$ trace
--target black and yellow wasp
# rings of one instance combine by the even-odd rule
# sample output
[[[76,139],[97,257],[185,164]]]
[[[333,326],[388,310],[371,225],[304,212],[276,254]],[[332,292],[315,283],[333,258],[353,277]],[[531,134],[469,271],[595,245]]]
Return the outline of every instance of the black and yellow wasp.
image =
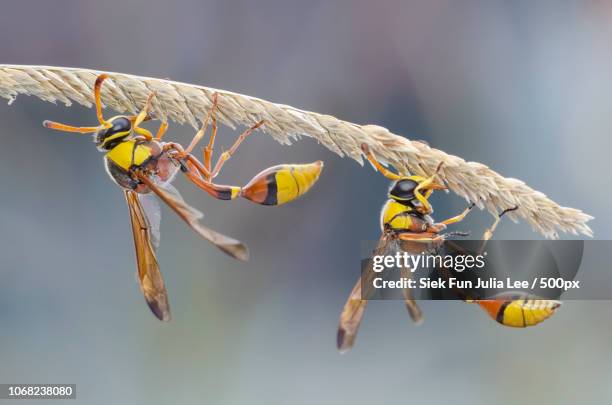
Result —
[[[390,171],[377,161],[366,144],[362,144],[362,151],[366,157],[378,171],[393,182],[389,191],[388,199],[382,209],[380,221],[382,235],[372,255],[388,255],[400,250],[415,254],[423,252],[432,244],[440,243],[452,236],[467,236],[462,232],[443,233],[449,225],[461,222],[475,205],[471,205],[458,215],[437,223],[432,219],[433,208],[428,200],[434,190],[445,190],[446,186],[436,181],[441,164],[432,176],[426,178],[421,176],[401,176]],[[551,316],[559,305],[559,301],[539,299],[526,294],[509,292],[486,300],[465,300],[478,304],[495,320],[504,326],[523,327],[536,325]],[[358,280],[350,294],[341,314],[337,338],[338,349],[342,352],[348,351],[353,345],[369,298],[372,293],[375,273],[371,268],[366,270]],[[412,319],[419,324],[423,319],[421,310],[411,295],[410,287],[402,290],[406,307]],[[486,230],[482,239],[485,243],[490,239],[500,220],[505,213],[517,208],[511,208],[500,213],[491,227]],[[408,269],[401,268],[401,277],[409,278],[411,274]]]
[[[123,189],[129,211],[135,245],[139,281],[147,303],[157,318],[166,322],[171,318],[166,289],[159,270],[155,252],[159,243],[160,208],[154,194],[165,203],[199,235],[232,257],[244,261],[248,260],[248,249],[243,243],[206,227],[199,222],[202,214],[187,204],[170,183],[179,171],[198,187],[218,199],[231,200],[240,196],[259,204],[268,205],[279,205],[294,200],[308,191],[319,178],[324,164],[320,161],[308,164],[288,164],[271,167],[258,174],[244,187],[220,185],[213,183],[226,161],[235,153],[239,146],[251,133],[264,124],[263,120],[258,122],[242,133],[230,149],[221,154],[214,167],[211,163],[217,128],[215,113],[218,108],[218,94],[214,93],[212,106],[201,127],[187,148],[173,142],[161,142],[168,126],[164,120],[155,135],[139,125],[151,118],[148,113],[154,94],[150,94],[141,112],[134,116],[116,116],[107,120],[102,115],[101,87],[108,75],[102,74],[95,80],[94,91],[96,111],[99,125],[91,127],[76,127],[49,121],[42,123],[45,127],[62,131],[94,134],[94,141],[99,151],[104,153],[105,167],[111,179]],[[191,152],[206,133],[209,122],[213,123],[208,145],[204,150],[204,162],[199,161]]]

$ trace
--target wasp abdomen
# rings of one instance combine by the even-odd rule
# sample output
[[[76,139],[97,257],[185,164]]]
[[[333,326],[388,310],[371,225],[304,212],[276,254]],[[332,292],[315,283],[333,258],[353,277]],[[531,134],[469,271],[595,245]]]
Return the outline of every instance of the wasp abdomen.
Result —
[[[497,322],[505,326],[523,328],[537,325],[552,316],[561,304],[559,301],[526,296],[522,297],[505,297],[501,297],[493,300],[479,300],[473,301],[480,305],[489,315],[493,319]]]
[[[296,199],[307,192],[317,181],[323,168],[323,161],[319,161],[309,164],[289,164],[274,166],[263,171],[253,178],[246,186],[242,188],[241,194],[244,198],[263,205],[280,205]]]

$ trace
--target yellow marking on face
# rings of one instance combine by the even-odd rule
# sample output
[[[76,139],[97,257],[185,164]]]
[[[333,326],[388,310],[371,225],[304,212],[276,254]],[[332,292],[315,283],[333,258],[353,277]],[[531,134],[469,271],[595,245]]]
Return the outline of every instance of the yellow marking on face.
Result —
[[[131,141],[121,142],[107,153],[107,158],[123,169],[127,171],[133,166],[141,166],[145,161],[151,157],[152,153],[151,149],[147,146],[142,144],[137,144],[135,140],[129,140]]]
[[[232,200],[237,198],[240,195],[241,189],[240,187],[231,187],[231,198]]]
[[[114,140],[122,138],[128,135],[129,135],[130,131],[125,131],[121,132],[118,132],[108,137],[106,137],[102,143],[102,145],[103,147]]]

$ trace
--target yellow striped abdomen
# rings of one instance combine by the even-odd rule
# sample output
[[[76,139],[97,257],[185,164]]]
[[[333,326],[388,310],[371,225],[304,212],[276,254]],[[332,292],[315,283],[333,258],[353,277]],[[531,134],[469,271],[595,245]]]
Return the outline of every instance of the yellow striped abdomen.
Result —
[[[493,319],[497,322],[505,326],[522,328],[537,325],[552,316],[561,304],[559,301],[553,300],[541,299],[537,297],[528,296],[524,296],[520,298],[513,297],[509,297],[505,301],[502,296],[492,300],[478,300],[474,302],[480,305],[489,315]]]
[[[241,194],[243,197],[257,203],[265,205],[280,205],[296,199],[307,192],[317,182],[323,167],[323,161],[319,161],[309,164],[290,164],[274,166],[263,171],[256,176],[242,189]]]

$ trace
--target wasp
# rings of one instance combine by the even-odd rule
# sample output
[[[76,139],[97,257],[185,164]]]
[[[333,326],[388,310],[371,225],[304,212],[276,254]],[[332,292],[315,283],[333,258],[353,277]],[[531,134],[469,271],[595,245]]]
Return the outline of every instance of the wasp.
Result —
[[[410,176],[401,176],[388,170],[373,156],[367,144],[362,144],[361,148],[363,153],[376,170],[392,182],[388,195],[388,199],[384,205],[380,216],[381,236],[372,256],[392,254],[399,250],[419,255],[453,236],[468,236],[465,232],[444,232],[449,225],[461,222],[474,207],[473,202],[460,214],[440,222],[435,222],[432,217],[433,209],[429,200],[434,190],[447,190],[446,186],[436,180],[442,165],[440,164],[433,175],[426,177],[414,175]],[[465,301],[476,303],[481,307],[496,321],[507,326],[532,326],[550,317],[559,305],[558,301],[544,300],[523,294],[508,293],[485,300],[471,300],[466,298]],[[376,274],[370,267],[360,276],[350,294],[341,314],[337,336],[337,346],[340,352],[346,352],[353,346],[368,300],[372,293],[373,280]],[[411,294],[410,287],[402,290],[405,305],[412,320],[418,324],[423,321],[422,312]],[[492,237],[494,231],[505,213],[517,209],[516,207],[504,211],[498,215],[493,225],[486,230],[483,236],[484,243]],[[401,278],[409,278],[411,274],[407,268],[400,268]]]
[[[233,258],[247,262],[249,255],[247,247],[241,242],[204,226],[200,221],[203,215],[199,211],[187,204],[171,183],[179,171],[197,187],[219,200],[231,200],[241,197],[262,205],[280,205],[294,200],[307,192],[317,182],[323,167],[322,161],[306,164],[287,164],[271,167],[258,174],[244,187],[221,185],[212,182],[225,164],[249,135],[263,125],[264,121],[257,122],[241,134],[229,150],[221,154],[213,167],[212,163],[213,151],[217,129],[216,114],[218,107],[218,94],[214,93],[211,109],[188,147],[184,148],[179,143],[162,141],[169,125],[163,120],[155,136],[140,125],[151,118],[148,113],[155,93],[149,95],[143,108],[136,116],[119,115],[106,120],[102,114],[101,87],[108,76],[104,74],[97,77],[94,86],[94,99],[99,126],[78,127],[45,120],[43,125],[50,129],[84,134],[93,133],[94,142],[98,150],[104,154],[104,164],[109,177],[123,189],[129,212],[135,248],[139,284],[149,307],[157,318],[163,321],[170,321],[170,311],[166,288],[160,272],[156,256],[160,235],[160,205],[155,196],[165,203],[192,229],[200,236]],[[208,144],[204,149],[203,163],[191,153],[206,133],[209,122],[212,127]]]

